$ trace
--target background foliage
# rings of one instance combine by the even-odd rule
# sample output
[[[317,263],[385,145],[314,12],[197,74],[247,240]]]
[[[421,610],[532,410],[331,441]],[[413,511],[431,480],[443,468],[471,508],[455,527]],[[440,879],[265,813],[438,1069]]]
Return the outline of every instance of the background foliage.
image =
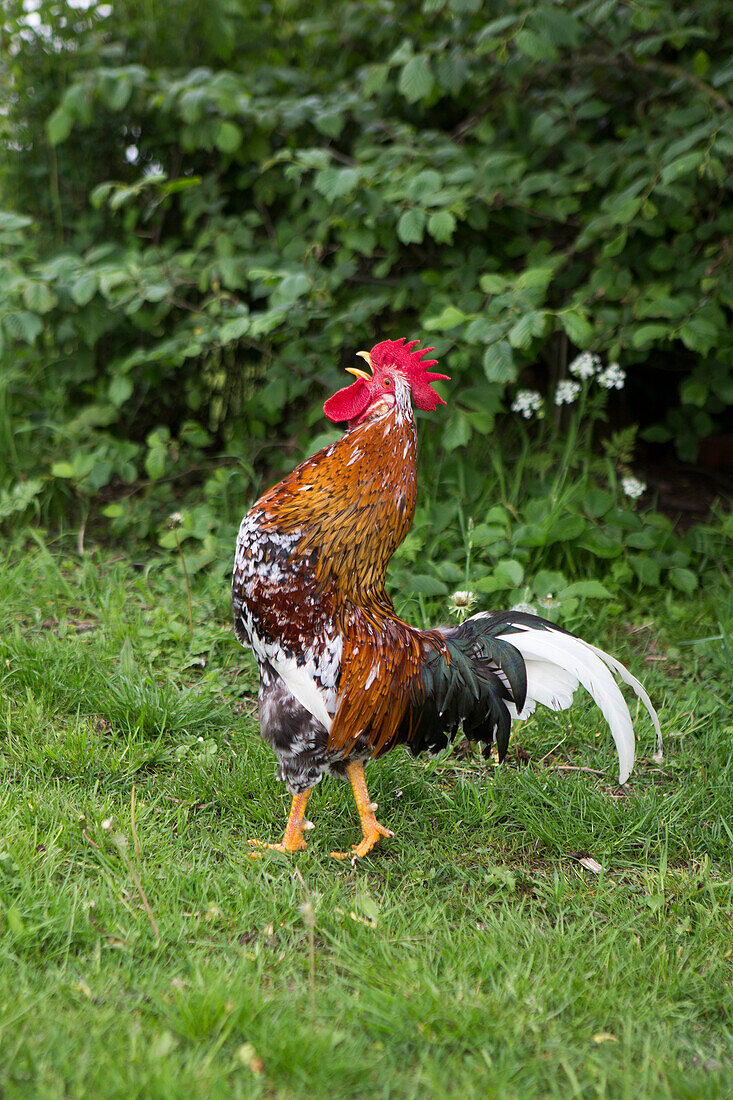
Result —
[[[356,350],[386,335],[428,335],[453,378],[447,414],[423,426],[425,468],[436,471],[441,498],[457,487],[467,515],[429,513],[432,537],[455,521],[484,520],[485,502],[498,494],[525,523],[517,546],[503,546],[506,506],[471,541],[510,558],[514,581],[533,547],[543,548],[535,566],[563,571],[566,546],[591,557],[622,559],[620,576],[652,583],[670,572],[690,590],[689,561],[668,530],[646,529],[628,510],[617,537],[600,532],[618,501],[617,481],[633,457],[633,438],[617,436],[600,468],[590,465],[590,422],[575,424],[578,452],[567,453],[562,481],[555,477],[556,446],[568,426],[560,411],[533,436],[504,417],[519,380],[550,394],[578,350],[590,349],[627,370],[627,391],[612,396],[611,412],[618,423],[640,419],[648,439],[673,440],[683,458],[695,458],[698,439],[720,429],[733,403],[731,204],[733,29],[721,0],[670,6],[656,0],[552,3],[463,0],[343,2],[325,14],[298,0],[256,4],[227,0],[72,5],[63,0],[9,1],[3,11],[0,133],[0,521],[33,515],[91,523],[105,516],[115,534],[175,541],[162,527],[168,511],[185,498],[183,538],[193,571],[215,557],[262,477],[275,476],[323,437],[320,404]],[[662,556],[644,565],[652,545]]]

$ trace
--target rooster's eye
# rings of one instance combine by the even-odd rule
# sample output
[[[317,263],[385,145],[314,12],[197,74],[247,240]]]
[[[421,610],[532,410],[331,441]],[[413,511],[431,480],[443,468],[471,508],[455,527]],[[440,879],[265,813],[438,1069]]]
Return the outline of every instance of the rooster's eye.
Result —
[[[389,377],[385,377],[383,381],[384,385],[387,386],[391,386],[392,384],[392,379]]]

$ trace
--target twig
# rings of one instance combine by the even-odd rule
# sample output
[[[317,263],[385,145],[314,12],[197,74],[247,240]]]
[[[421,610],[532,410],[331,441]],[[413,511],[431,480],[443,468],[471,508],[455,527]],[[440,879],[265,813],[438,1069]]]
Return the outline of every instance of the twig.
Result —
[[[139,877],[126,851],[127,842],[125,837],[120,834],[111,834],[111,839],[118,851],[133,881],[149,920],[155,939],[156,947],[160,945],[160,935],[157,923]]]
[[[76,548],[77,552],[80,557],[84,556],[84,543],[85,529],[87,518],[87,514],[85,514],[82,519],[77,536]]]

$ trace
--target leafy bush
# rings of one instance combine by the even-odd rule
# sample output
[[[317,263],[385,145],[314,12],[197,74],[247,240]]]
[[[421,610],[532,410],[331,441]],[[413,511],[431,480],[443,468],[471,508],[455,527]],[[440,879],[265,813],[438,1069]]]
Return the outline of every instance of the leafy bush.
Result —
[[[731,225],[733,34],[723,0],[671,7],[656,0],[552,3],[462,0],[367,4],[346,1],[318,16],[304,0],[255,5],[233,3],[93,6],[85,11],[43,0],[34,14],[10,0],[4,14],[1,129],[0,218],[0,518],[35,507],[59,516],[73,502],[148,537],[204,466],[230,456],[276,472],[293,462],[293,454],[313,439],[323,394],[356,349],[387,335],[429,335],[454,380],[450,409],[428,451],[438,454],[469,446],[487,474],[485,443],[522,380],[549,393],[578,351],[589,349],[622,364],[635,400],[654,399],[645,434],[656,441],[671,438],[687,459],[733,405],[732,276]],[[208,489],[216,524],[229,477],[225,463]]]

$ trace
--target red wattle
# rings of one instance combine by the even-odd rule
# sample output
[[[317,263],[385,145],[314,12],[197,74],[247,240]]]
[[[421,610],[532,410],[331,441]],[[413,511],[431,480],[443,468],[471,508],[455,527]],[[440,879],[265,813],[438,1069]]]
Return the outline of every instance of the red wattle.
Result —
[[[366,409],[370,399],[370,387],[364,380],[358,379],[355,383],[339,391],[326,401],[324,405],[324,412],[328,419],[335,423],[350,421],[356,418]]]

